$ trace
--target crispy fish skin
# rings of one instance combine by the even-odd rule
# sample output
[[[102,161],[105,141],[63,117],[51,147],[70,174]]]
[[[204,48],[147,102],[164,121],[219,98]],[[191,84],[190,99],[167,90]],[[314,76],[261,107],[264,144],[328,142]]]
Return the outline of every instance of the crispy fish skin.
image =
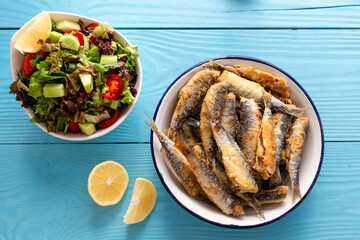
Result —
[[[146,123],[154,132],[158,138],[166,154],[168,159],[176,174],[179,178],[181,183],[189,195],[195,197],[201,197],[203,192],[201,187],[197,181],[195,176],[186,158],[178,148],[176,147],[174,142],[172,141],[164,134],[158,129],[155,123],[152,118],[151,124],[147,122]]]
[[[292,105],[287,105],[269,93],[265,91],[263,87],[259,84],[241,77],[233,73],[228,71],[224,71],[216,81],[225,85],[228,86],[228,91],[234,93],[238,98],[243,97],[251,99],[252,97],[260,106],[264,106],[263,101],[264,98],[271,98],[270,104],[271,108],[275,111],[279,111],[298,117],[302,116],[304,112],[304,109],[296,107]],[[218,84],[214,84],[214,86]]]
[[[306,139],[306,132],[309,123],[308,118],[304,117],[300,118],[297,118],[291,127],[289,136],[286,140],[286,146],[287,166],[290,178],[291,186],[293,190],[293,199],[294,201],[297,197],[301,198],[299,183],[299,173],[303,152],[305,147]]]
[[[181,151],[188,151],[188,160],[193,171],[200,185],[209,199],[224,213],[228,215],[236,216],[245,214],[242,204],[240,199],[233,194],[224,186],[221,183],[214,173],[210,169],[198,156],[189,150],[183,149]],[[194,146],[194,151],[198,151],[199,145]]]
[[[251,170],[240,148],[236,143],[234,139],[229,135],[219,122],[214,119],[207,119],[210,121],[213,134],[217,145],[221,151],[222,155],[222,162],[225,168],[227,175],[230,180],[242,193],[247,192],[256,193],[258,190],[255,180],[252,174],[251,175]]]
[[[235,139],[236,133],[236,97],[233,93],[229,93],[226,95],[226,99],[224,107],[221,113],[220,120],[221,125],[222,125],[229,134],[231,136]]]
[[[274,172],[272,176],[270,177],[269,181],[269,185],[270,187],[277,186],[281,185],[283,182],[283,181],[279,167],[277,167]]]
[[[196,73],[180,91],[179,94],[179,100],[173,113],[168,134],[169,138],[172,139],[185,120],[190,115],[199,108],[202,101],[206,93],[209,88],[215,81],[219,76],[220,72],[214,70],[206,69]]]
[[[240,100],[240,146],[247,160],[250,167],[252,168],[254,164],[256,156],[257,142],[260,130],[261,122],[261,115],[258,104],[252,99],[242,98]]]
[[[251,207],[265,220],[261,206],[261,204],[254,198],[253,194],[245,193],[241,193],[239,189],[230,181],[227,175],[223,165],[217,161],[216,162],[216,167],[212,169],[212,172],[216,175],[220,182],[237,196],[242,199]],[[193,149],[195,154],[204,162],[206,163],[206,155],[203,149],[200,145],[197,145],[197,147]]]
[[[240,146],[241,140],[241,126],[240,121],[238,117],[237,110],[234,112],[236,112],[235,117],[235,140],[238,145],[239,146]]]
[[[257,193],[255,195],[255,199],[262,204],[280,203],[284,201],[286,199],[288,191],[288,186],[282,185],[283,186],[279,186],[273,189],[267,190],[261,190]]]
[[[183,135],[184,133],[184,137],[183,139],[188,142],[188,147],[189,145],[190,149],[196,145],[199,141],[192,129],[190,125],[186,124],[183,124],[182,129]]]
[[[202,142],[207,158],[207,163],[212,165],[212,169],[215,165],[216,157],[216,148],[217,148],[215,140],[212,133],[211,124],[204,117],[207,113],[204,107],[203,109],[202,107],[201,114],[200,121],[200,135]]]
[[[200,85],[201,86],[203,86],[204,80],[206,84],[206,82],[210,82],[215,80],[217,79],[206,79],[206,78],[214,76],[215,75],[213,74],[218,75],[216,78],[220,75],[220,72],[217,71],[212,69],[206,68],[203,70],[199,71],[193,75],[190,79],[180,90],[178,96],[180,99],[181,95],[182,95],[187,92],[192,91]]]
[[[227,86],[216,84],[210,87],[204,98],[200,115],[200,135],[202,140],[203,146],[207,156],[208,160],[212,165],[212,168],[215,167],[215,163],[217,156],[217,146],[213,136],[211,125],[207,118],[211,117],[215,119],[219,119],[221,115],[222,109],[225,104],[226,100],[227,90]]]
[[[217,177],[221,183],[225,186],[229,186],[228,185],[229,180],[227,176],[224,168],[222,164],[217,161],[214,162],[214,165],[209,164],[208,159],[207,161],[207,156],[203,148],[199,145],[197,145],[197,147],[194,146],[193,150],[197,157],[207,164],[208,166]]]
[[[221,84],[215,84],[210,87],[205,96],[204,99],[202,107],[202,112],[204,112],[204,108],[205,106],[207,114],[216,120],[218,120],[221,116],[222,110],[225,104],[229,86],[227,84],[223,84],[219,83]],[[201,119],[201,114],[200,117]]]
[[[190,125],[188,126],[192,126],[196,128],[200,128],[200,121],[192,117],[188,117],[185,121],[184,123]]]
[[[243,67],[239,65],[235,65],[234,67],[239,75],[246,78],[258,83],[266,89],[280,97],[284,98],[288,98],[290,96],[288,86],[286,82],[283,78],[273,76],[273,75],[267,72],[262,71],[253,67]]]
[[[290,121],[291,119],[289,115],[279,112],[275,112],[273,115],[273,119],[274,129],[276,141],[277,150],[275,171],[273,175],[271,176],[270,181],[270,186],[279,185],[282,183],[281,173],[280,175],[279,167],[284,149],[285,149],[285,142],[287,133],[290,125]]]
[[[261,175],[264,180],[266,180],[273,174],[275,170],[277,153],[277,147],[273,123],[272,118],[272,113],[269,107],[270,98],[266,98],[268,99],[264,99],[265,103],[265,107],[261,124],[260,133],[258,139],[257,150],[257,154],[255,163],[253,167]]]
[[[271,74],[267,72],[262,71],[253,67],[244,67],[239,65],[229,66],[225,66],[218,63],[210,60],[211,63],[217,67],[221,69],[223,69],[236,74],[240,76],[248,79],[257,83],[258,83],[266,89],[278,96],[282,98],[287,98],[290,96],[288,86],[285,80],[279,77],[276,77]]]

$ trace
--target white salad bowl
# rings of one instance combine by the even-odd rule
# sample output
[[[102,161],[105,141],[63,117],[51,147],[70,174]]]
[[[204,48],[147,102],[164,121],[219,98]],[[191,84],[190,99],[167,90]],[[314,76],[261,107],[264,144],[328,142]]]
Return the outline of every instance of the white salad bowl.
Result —
[[[251,66],[271,73],[286,80],[289,86],[290,94],[293,103],[306,109],[306,115],[309,119],[309,127],[307,131],[307,140],[300,169],[300,190],[303,198],[293,201],[292,196],[292,189],[289,190],[286,200],[281,203],[264,205],[264,211],[265,219],[260,218],[251,208],[247,207],[245,209],[246,214],[238,217],[226,216],[218,209],[213,205],[198,200],[188,195],[180,183],[176,175],[166,157],[161,151],[161,145],[155,134],[151,133],[151,148],[154,164],[159,177],[167,191],[175,201],[187,211],[193,215],[209,223],[224,227],[235,228],[248,228],[262,226],[273,222],[285,216],[293,210],[308,196],[318,177],[321,168],[324,150],[324,139],[322,126],[320,118],[315,106],[310,97],[297,81],[284,71],[277,67],[262,60],[241,56],[228,56],[212,59],[224,65],[233,65],[238,64],[244,66]],[[173,82],[165,92],[158,105],[154,117],[155,121],[160,130],[164,132],[169,127],[172,115],[178,100],[178,92],[197,71],[201,70],[208,61],[204,61],[188,69]]]
[[[137,94],[133,103],[120,111],[119,116],[117,120],[114,124],[107,128],[103,129],[98,129],[93,135],[87,136],[82,133],[75,134],[70,132],[64,135],[63,133],[48,132],[45,123],[37,123],[37,126],[49,134],[55,137],[62,139],[74,141],[79,141],[88,140],[100,137],[110,132],[120,125],[127,117],[130,113],[134,107],[139,97],[141,91],[142,83],[142,72],[141,63],[138,57],[136,60],[137,65],[136,70],[137,76],[137,80],[135,86],[136,91],[137,89]],[[14,44],[21,34],[35,20],[36,16],[28,22],[13,35],[10,42],[10,59],[13,82],[17,80],[17,76],[16,74],[19,69],[21,69],[22,62],[25,56],[14,48]],[[86,17],[79,15],[69,13],[55,12],[48,12],[51,19],[55,22],[65,19],[75,21],[82,20],[85,26],[91,23],[100,23],[100,22],[91,18]],[[121,34],[115,30],[114,35],[114,40],[120,43],[124,47],[132,46],[130,42]],[[30,119],[34,117],[34,114],[32,108],[23,108],[30,118]]]

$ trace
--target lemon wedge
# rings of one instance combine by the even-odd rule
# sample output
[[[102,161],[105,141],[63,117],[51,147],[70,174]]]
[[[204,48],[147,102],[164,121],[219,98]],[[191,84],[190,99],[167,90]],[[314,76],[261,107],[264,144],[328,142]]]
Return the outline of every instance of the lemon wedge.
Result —
[[[137,178],[135,184],[130,204],[124,217],[124,223],[128,224],[132,224],[137,223],[142,221],[150,214],[154,207],[156,202],[157,197],[157,193],[155,187],[152,182],[146,179],[142,178]]]
[[[106,161],[96,165],[89,175],[88,182],[88,191],[93,200],[98,204],[102,206],[106,206],[113,205],[119,202],[123,196],[125,192],[128,185],[129,177],[127,172],[124,167],[120,164],[116,162],[112,161]]]
[[[44,12],[40,13],[26,29],[23,29],[23,31],[19,38],[16,41],[14,47],[18,50],[22,52],[33,53],[38,52],[41,48],[41,44],[37,43],[39,39],[45,40],[48,36],[51,31],[51,20],[49,15],[47,12],[43,11]]]

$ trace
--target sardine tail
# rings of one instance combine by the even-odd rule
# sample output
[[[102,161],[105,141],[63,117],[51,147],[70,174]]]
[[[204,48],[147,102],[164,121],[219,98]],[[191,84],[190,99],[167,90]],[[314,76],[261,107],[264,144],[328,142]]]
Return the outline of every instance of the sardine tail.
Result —
[[[301,195],[299,186],[298,186],[294,188],[293,191],[293,203],[297,198],[301,199]]]
[[[304,108],[292,107],[288,107],[283,110],[285,110],[284,112],[288,114],[296,117],[300,117],[304,115],[305,111],[305,109]]]
[[[269,185],[272,187],[281,185],[283,181],[281,175],[279,171],[279,168],[277,168],[274,173],[271,177],[269,181]]]
[[[252,207],[263,220],[265,220],[265,218],[262,208],[262,206],[255,198],[253,203],[249,201],[248,203],[250,207]]]
[[[226,70],[233,73],[237,74],[237,72],[235,68],[227,66],[225,66],[217,62],[216,62],[209,58],[207,58],[211,65],[211,66],[224,70]]]
[[[146,121],[145,122],[152,130],[156,135],[159,135],[160,131],[157,127],[154,120],[151,115],[149,115],[150,117],[151,123],[150,123]]]

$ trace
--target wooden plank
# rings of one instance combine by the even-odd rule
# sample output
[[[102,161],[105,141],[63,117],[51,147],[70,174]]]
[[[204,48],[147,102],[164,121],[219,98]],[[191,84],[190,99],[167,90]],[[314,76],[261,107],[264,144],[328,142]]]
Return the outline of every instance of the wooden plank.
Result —
[[[28,1],[24,0],[14,1],[7,0],[0,10],[0,28],[18,28],[42,10],[68,12],[88,16],[103,21],[109,21],[114,27],[129,28],[245,28],[282,27],[289,28],[338,27],[359,27],[360,19],[358,18],[359,2],[355,0],[324,0],[314,1],[310,0],[300,1],[289,1],[283,0],[273,1],[269,0],[255,1],[224,1],[210,0],[188,1],[104,1],[100,3],[96,1],[87,1],[75,0],[66,2],[41,0],[37,1]]]
[[[139,46],[144,77],[143,86],[139,101],[133,111],[124,123],[111,133],[92,142],[148,142],[150,133],[144,121],[148,119],[148,114],[153,114],[160,99],[167,87],[184,71],[193,65],[210,57],[229,55],[244,55],[264,59],[282,68],[294,77],[305,89],[313,99],[319,111],[323,124],[327,141],[360,141],[360,135],[360,98],[358,91],[360,84],[356,76],[360,76],[360,48],[358,43],[360,32],[351,30],[261,30],[210,30],[176,31],[136,30],[123,30],[122,33],[134,44]],[[13,95],[8,94],[11,78],[9,62],[9,40],[14,31],[6,30],[0,32],[0,61],[4,64],[0,65],[1,74],[0,79],[0,143],[35,143],[65,142],[47,135],[35,125],[28,122],[28,117],[15,100]]]
[[[158,178],[154,169],[149,144],[76,144],[0,145],[1,164],[0,173],[0,239],[133,239],[209,239],[238,238],[240,233],[243,239],[300,239],[345,239],[359,236],[360,230],[358,204],[360,197],[359,180],[360,163],[358,157],[360,153],[360,143],[327,143],[323,165],[320,176],[308,198],[295,210],[283,219],[270,225],[260,228],[244,230],[225,229],[208,224],[194,217],[181,208],[167,193]],[[120,203],[110,207],[97,206],[87,193],[87,177],[93,167],[104,160],[115,160],[122,164],[128,171],[130,178],[128,189]],[[125,213],[130,200],[134,182],[137,177],[144,177],[154,182],[159,196],[153,213],[142,223],[126,227],[122,222],[122,217]]]

